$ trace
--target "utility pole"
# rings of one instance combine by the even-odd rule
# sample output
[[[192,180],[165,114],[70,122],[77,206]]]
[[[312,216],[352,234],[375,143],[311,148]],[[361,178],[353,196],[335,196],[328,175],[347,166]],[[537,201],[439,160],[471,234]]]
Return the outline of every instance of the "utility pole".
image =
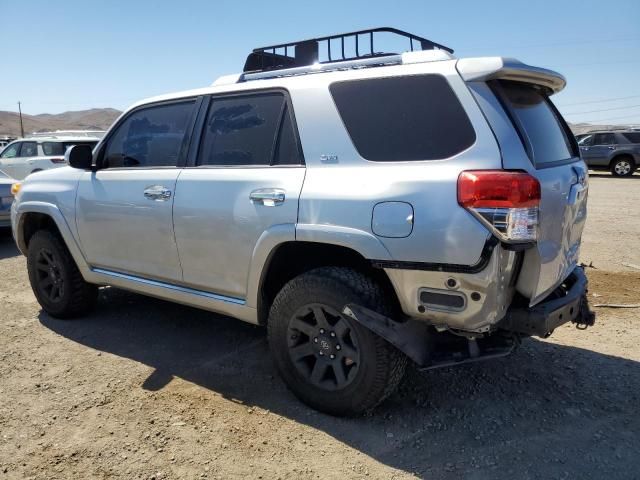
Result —
[[[21,110],[21,103],[22,102],[18,101],[19,112],[20,124],[21,133],[21,137],[24,137],[24,131],[22,115]]]

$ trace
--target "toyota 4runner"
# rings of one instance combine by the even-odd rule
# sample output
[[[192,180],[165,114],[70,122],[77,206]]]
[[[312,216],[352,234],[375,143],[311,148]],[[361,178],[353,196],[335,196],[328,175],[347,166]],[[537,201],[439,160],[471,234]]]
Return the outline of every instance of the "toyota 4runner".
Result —
[[[389,395],[400,382],[408,359],[424,369],[455,365],[507,355],[527,336],[546,337],[567,321],[583,327],[594,323],[585,300],[587,280],[578,263],[580,240],[586,217],[588,177],[575,140],[549,97],[566,86],[560,74],[501,57],[456,59],[449,48],[397,29],[381,28],[255,49],[248,57],[242,74],[222,77],[210,87],[157,97],[138,103],[122,114],[95,149],[80,144],[67,152],[68,167],[31,174],[21,186],[12,207],[12,227],[18,247],[27,257],[28,274],[36,297],[48,315],[61,318],[78,317],[96,304],[98,286],[109,285],[224,314],[267,327],[269,344],[278,371],[294,394],[316,409],[339,415],[368,411]],[[376,47],[381,36],[406,42],[406,53],[388,53]]]

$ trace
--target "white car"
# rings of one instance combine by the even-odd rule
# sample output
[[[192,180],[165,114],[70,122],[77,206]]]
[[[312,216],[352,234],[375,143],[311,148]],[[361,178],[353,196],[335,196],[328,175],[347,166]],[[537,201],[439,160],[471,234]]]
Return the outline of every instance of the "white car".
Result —
[[[38,137],[36,138],[24,138],[13,142],[6,146],[0,155],[0,169],[12,178],[20,180],[32,173],[43,170],[59,167],[66,165],[64,156],[67,149],[74,145],[84,144],[89,145],[93,148],[99,140],[98,138],[82,137]]]

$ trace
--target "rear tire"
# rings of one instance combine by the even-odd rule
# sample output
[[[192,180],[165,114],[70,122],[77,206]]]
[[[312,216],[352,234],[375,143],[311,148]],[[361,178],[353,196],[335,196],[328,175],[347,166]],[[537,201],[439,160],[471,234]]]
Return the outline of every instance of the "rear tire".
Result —
[[[47,230],[40,230],[34,234],[29,243],[27,255],[27,268],[32,289],[39,303],[45,311],[53,317],[62,318],[70,318],[78,316],[91,310],[95,305],[98,291],[97,286],[85,282],[72,257],[60,237]]]
[[[634,162],[632,158],[627,156],[623,156],[616,158],[612,161],[610,169],[613,175],[619,177],[628,177],[632,176],[634,172],[636,167]]]
[[[395,390],[402,378],[406,367],[406,356],[380,337],[350,318],[339,313],[347,303],[355,303],[385,314],[389,314],[382,289],[368,277],[351,269],[332,267],[326,267],[313,270],[295,278],[285,285],[276,297],[270,311],[268,326],[269,345],[278,370],[290,390],[301,400],[313,408],[334,415],[355,415],[371,410],[385,399]]]

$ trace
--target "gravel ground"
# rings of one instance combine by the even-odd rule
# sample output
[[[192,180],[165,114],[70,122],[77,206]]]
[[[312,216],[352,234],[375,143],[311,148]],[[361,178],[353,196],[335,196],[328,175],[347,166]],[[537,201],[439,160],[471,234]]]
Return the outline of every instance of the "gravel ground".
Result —
[[[98,311],[85,319],[64,322],[41,313],[28,285],[24,262],[6,233],[0,237],[0,478],[167,478],[343,479],[348,478],[538,478],[615,479],[640,478],[640,423],[637,406],[640,401],[640,309],[598,309],[597,326],[584,332],[564,325],[548,340],[530,339],[511,357],[482,364],[424,373],[410,371],[399,391],[369,417],[339,420],[313,411],[298,403],[278,379],[269,359],[264,330],[227,318],[113,289],[102,290]],[[590,216],[584,238],[583,260],[597,267],[589,269],[592,303],[640,303],[640,271],[621,263],[640,263],[636,242],[640,235],[640,177],[623,181],[596,174],[591,179]]]

